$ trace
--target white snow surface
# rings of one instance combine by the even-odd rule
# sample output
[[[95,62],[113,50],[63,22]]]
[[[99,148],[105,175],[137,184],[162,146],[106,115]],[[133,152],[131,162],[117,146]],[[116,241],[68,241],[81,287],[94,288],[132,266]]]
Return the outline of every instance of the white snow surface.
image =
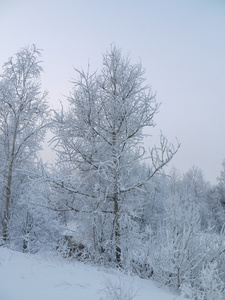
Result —
[[[184,298],[172,294],[168,290],[158,288],[153,281],[140,279],[139,277],[126,275],[116,270],[97,267],[75,261],[71,262],[49,254],[24,254],[0,247],[0,300],[104,300],[108,300],[100,291],[104,289],[106,280],[110,280],[111,282],[115,282],[119,280],[127,286],[132,286],[137,293],[134,300],[180,300]]]

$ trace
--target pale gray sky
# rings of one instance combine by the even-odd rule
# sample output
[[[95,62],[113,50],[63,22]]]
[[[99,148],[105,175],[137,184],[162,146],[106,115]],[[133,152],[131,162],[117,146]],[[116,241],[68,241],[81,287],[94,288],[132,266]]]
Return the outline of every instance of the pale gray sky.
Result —
[[[65,101],[61,94],[68,94],[72,86],[69,80],[75,76],[73,66],[86,69],[89,60],[92,69],[101,68],[102,55],[113,41],[126,53],[130,53],[133,62],[141,61],[146,70],[146,77],[147,81],[157,93],[157,100],[162,103],[160,111],[156,118],[157,128],[150,133],[158,135],[160,129],[173,142],[178,138],[181,143],[180,149],[170,166],[174,165],[180,172],[185,172],[194,165],[202,169],[206,179],[214,183],[220,173],[222,161],[225,157],[225,0],[219,0],[81,0],[0,0],[0,35],[1,39],[0,56],[0,65],[21,48],[29,44],[34,44],[43,49],[43,64],[45,72],[42,78],[43,86],[50,91],[49,100],[53,107],[57,107],[59,100]]]

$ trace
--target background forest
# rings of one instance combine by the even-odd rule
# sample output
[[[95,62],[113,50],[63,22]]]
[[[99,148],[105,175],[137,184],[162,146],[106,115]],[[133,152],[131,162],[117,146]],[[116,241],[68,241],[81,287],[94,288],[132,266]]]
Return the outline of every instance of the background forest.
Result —
[[[35,46],[22,48],[4,64],[0,84],[0,154],[1,158],[0,173],[1,212],[0,216],[1,246],[24,252],[53,251],[66,258],[120,269],[144,278],[152,278],[161,284],[166,285],[192,299],[224,299],[225,291],[225,244],[224,233],[225,211],[225,161],[222,165],[217,184],[213,186],[204,180],[202,171],[196,167],[192,167],[186,174],[180,174],[175,168],[168,174],[164,168],[179,150],[180,144],[172,145],[162,133],[157,145],[153,145],[151,136],[154,131],[154,117],[159,111],[160,106],[151,88],[145,80],[145,72],[141,63],[133,64],[128,56],[123,55],[120,49],[113,45],[104,53],[101,71],[93,72],[75,69],[75,77],[72,90],[68,99],[68,110],[63,107],[56,111],[48,109],[47,92],[42,92],[40,76],[42,72],[41,53]],[[46,134],[51,130],[52,138],[49,144],[56,156],[55,164],[43,164],[40,153]],[[144,139],[148,139],[151,146],[148,150],[144,148]],[[151,135],[142,131],[147,127]]]

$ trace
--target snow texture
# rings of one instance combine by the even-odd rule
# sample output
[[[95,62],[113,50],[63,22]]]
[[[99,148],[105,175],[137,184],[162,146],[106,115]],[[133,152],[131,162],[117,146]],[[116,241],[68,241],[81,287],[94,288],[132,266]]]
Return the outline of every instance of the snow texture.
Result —
[[[118,271],[109,269],[102,269],[92,266],[76,262],[69,262],[50,255],[33,254],[24,254],[16,252],[0,247],[0,300],[90,300],[105,300],[104,296],[105,282],[112,282],[113,287],[118,280],[124,288],[132,286],[133,291],[137,292],[137,295],[131,299],[138,300],[179,300],[183,299],[155,286],[153,282],[149,280],[145,280],[135,277],[123,274]]]

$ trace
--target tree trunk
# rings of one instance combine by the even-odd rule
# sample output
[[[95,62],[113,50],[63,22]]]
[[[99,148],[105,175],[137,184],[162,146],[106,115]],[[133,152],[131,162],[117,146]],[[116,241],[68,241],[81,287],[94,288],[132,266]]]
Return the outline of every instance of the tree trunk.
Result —
[[[114,226],[113,225],[114,229],[115,239],[116,257],[116,262],[117,262],[119,266],[121,262],[121,256],[120,239],[120,231],[118,217],[119,206],[118,203],[118,197],[116,194],[114,197],[114,222],[113,220]]]
[[[19,119],[17,118],[16,124],[14,129],[13,140],[12,146],[11,159],[8,172],[8,177],[6,190],[5,203],[5,207],[3,225],[3,241],[6,242],[8,238],[8,231],[9,213],[9,206],[11,194],[12,175],[13,171],[13,166],[14,160],[16,156],[15,151],[15,147],[17,132]]]
[[[4,244],[7,241],[8,237],[8,231],[9,213],[9,207],[11,191],[12,177],[12,171],[13,161],[11,161],[9,168],[7,184],[6,191],[5,202],[5,206],[3,222],[3,238]]]
[[[4,211],[4,213],[2,225],[3,227],[2,232],[2,236],[4,244],[6,243],[8,236],[8,215],[6,211]]]
[[[116,263],[117,262],[119,266],[121,263],[121,257],[120,238],[120,229],[118,217],[119,207],[119,197],[118,184],[118,180],[117,163],[118,165],[117,157],[116,152],[117,154],[116,147],[116,140],[115,123],[112,137],[112,152],[113,156],[114,174],[114,193],[113,197],[114,205],[114,214],[113,227],[115,239]]]

